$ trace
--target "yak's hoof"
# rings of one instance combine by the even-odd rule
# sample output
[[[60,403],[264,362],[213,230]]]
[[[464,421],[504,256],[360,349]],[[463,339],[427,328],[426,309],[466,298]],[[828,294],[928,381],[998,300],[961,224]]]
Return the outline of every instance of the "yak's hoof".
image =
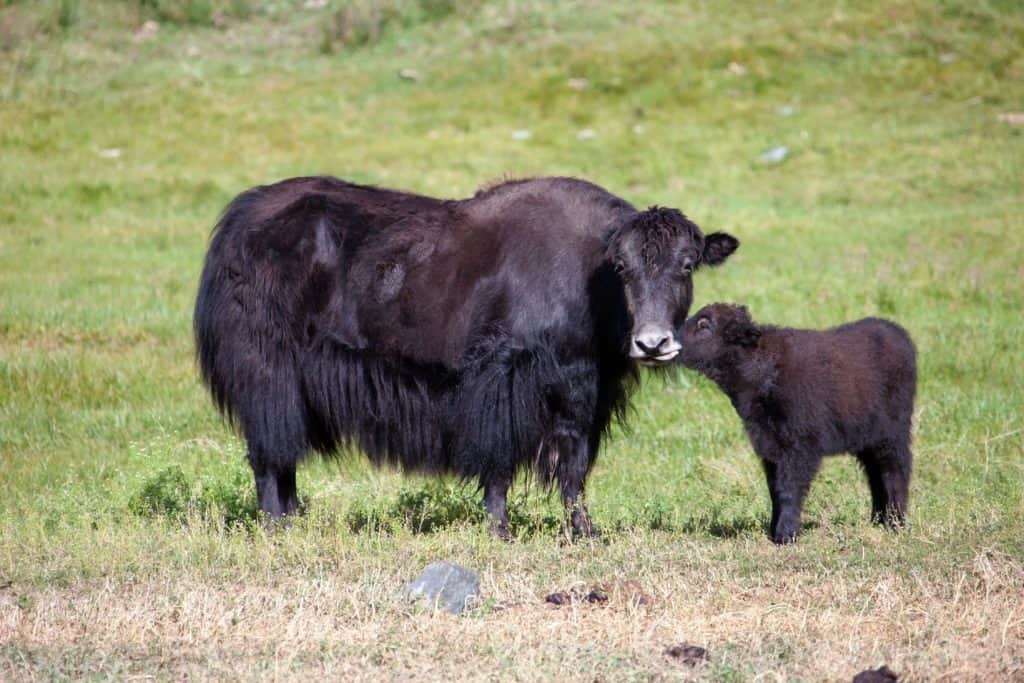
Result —
[[[588,519],[583,523],[574,523],[571,528],[572,541],[583,539],[598,539],[601,535],[600,530]]]
[[[511,532],[507,523],[503,522],[491,521],[488,530],[490,535],[504,542],[509,542],[513,541]]]
[[[788,529],[777,529],[772,535],[772,541],[777,545],[786,545],[794,543],[796,541],[797,531]]]

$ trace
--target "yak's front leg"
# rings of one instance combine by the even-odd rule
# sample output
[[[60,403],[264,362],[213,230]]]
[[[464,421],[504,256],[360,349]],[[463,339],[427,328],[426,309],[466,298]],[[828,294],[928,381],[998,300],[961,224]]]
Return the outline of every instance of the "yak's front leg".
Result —
[[[507,508],[507,493],[511,484],[512,475],[493,475],[483,482],[484,494],[484,504],[490,519],[489,530],[491,534],[504,541],[511,541],[511,536]]]
[[[568,518],[574,537],[590,537],[598,534],[592,523],[584,501],[584,493],[585,483],[592,460],[591,456],[592,448],[587,438],[574,434],[566,434],[555,440],[558,451],[558,461],[557,476],[563,501]]]

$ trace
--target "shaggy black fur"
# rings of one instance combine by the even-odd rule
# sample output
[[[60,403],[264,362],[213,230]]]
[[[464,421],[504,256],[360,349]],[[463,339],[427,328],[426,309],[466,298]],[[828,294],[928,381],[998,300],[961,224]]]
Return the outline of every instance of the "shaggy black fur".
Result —
[[[194,321],[200,370],[220,410],[238,423],[247,442],[261,510],[278,517],[296,511],[295,466],[312,449],[328,455],[349,444],[359,447],[375,462],[428,472],[451,472],[480,482],[496,534],[507,535],[506,492],[517,470],[530,464],[544,483],[557,482],[578,533],[592,530],[582,500],[584,482],[612,416],[623,412],[636,368],[627,353],[633,328],[676,329],[692,302],[690,273],[699,263],[720,264],[739,244],[721,232],[706,237],[678,211],[657,208],[641,212],[595,185],[577,179],[555,178],[507,182],[464,200],[442,200],[324,178],[296,178],[245,192],[230,203],[214,231],[199,288]],[[653,364],[662,364],[675,340],[670,332],[665,343],[641,358]]]
[[[872,519],[891,525],[903,525],[912,466],[911,425],[916,387],[916,350],[906,330],[891,322],[871,317],[824,331],[789,329],[754,324],[745,307],[715,303],[700,310],[684,324],[680,362],[714,380],[731,400],[764,467],[772,501],[771,536],[776,543],[789,543],[798,533],[803,500],[823,456],[847,452],[854,454],[863,466],[872,492]]]

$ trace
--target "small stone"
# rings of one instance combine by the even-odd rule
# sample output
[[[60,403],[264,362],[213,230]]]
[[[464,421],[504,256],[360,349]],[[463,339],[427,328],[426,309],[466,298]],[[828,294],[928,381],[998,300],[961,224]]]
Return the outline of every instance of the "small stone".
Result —
[[[306,9],[321,9],[327,6],[327,0],[306,0],[303,6]]]
[[[788,105],[784,105],[777,108],[777,112],[780,116],[787,117],[793,116],[796,112],[796,109],[792,106]]]
[[[406,589],[403,595],[406,600],[425,603],[429,608],[437,605],[454,614],[459,614],[465,609],[469,600],[480,596],[480,583],[478,575],[471,570],[460,565],[446,562],[436,562],[429,565]]]
[[[763,162],[774,164],[780,163],[788,157],[789,151],[786,146],[776,146],[760,154],[758,158]]]
[[[853,679],[853,683],[896,683],[899,679],[899,675],[889,669],[886,665],[882,665],[881,667],[875,670],[869,669],[856,674]]]
[[[581,140],[586,140],[593,139],[598,134],[593,129],[588,128],[580,130],[577,134],[577,138]]]
[[[743,75],[747,72],[747,68],[743,65],[737,62],[733,61],[728,64],[727,69],[728,72],[734,75]]]
[[[567,84],[570,89],[580,91],[584,90],[588,87],[589,81],[585,78],[569,78]]]
[[[997,115],[997,119],[1002,122],[1012,125],[1024,125],[1024,112],[1008,112]]]
[[[512,132],[512,138],[516,140],[526,140],[530,138],[531,134],[529,130],[523,129],[519,129]]]
[[[946,52],[939,55],[939,61],[943,64],[949,64],[954,62],[958,60],[958,55],[953,52]]]
[[[404,68],[398,71],[399,78],[406,80],[413,81],[417,81],[420,79],[420,75],[418,71],[414,69],[410,68]]]
[[[644,124],[635,124],[632,129],[633,133],[637,135],[643,135],[646,130]]]
[[[107,148],[99,151],[99,156],[104,159],[116,159],[120,157],[122,153],[122,150],[118,148]]]
[[[144,42],[154,40],[159,32],[160,26],[158,22],[151,20],[147,20],[142,25],[133,35],[133,40],[136,42]]]
[[[667,648],[663,653],[666,658],[676,663],[692,667],[709,661],[709,657],[706,649],[693,645],[684,642]]]

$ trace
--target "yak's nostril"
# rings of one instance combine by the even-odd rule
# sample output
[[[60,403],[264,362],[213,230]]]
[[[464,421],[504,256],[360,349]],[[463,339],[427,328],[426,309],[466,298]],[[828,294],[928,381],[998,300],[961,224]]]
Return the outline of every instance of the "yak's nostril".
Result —
[[[646,337],[637,337],[634,341],[637,347],[643,352],[648,355],[656,355],[659,350],[663,346],[668,342],[669,336],[648,336]]]

